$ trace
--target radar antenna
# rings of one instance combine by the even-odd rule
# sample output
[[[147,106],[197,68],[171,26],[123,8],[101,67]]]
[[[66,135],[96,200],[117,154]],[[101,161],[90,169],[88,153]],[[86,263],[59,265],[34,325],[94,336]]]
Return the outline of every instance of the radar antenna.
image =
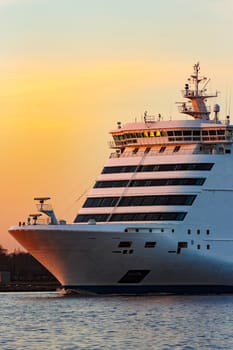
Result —
[[[33,220],[33,225],[36,225],[37,223],[38,216],[39,217],[43,214],[39,213],[35,213],[37,214],[29,214],[29,218],[30,216]]]
[[[50,219],[50,224],[55,225],[59,224],[58,223],[57,219],[51,205],[44,203],[48,200],[50,200],[50,197],[35,197],[34,200],[40,202],[37,205],[38,211],[47,215]]]
[[[34,200],[39,201],[40,205],[41,205],[40,208],[42,210],[43,210],[44,202],[51,199],[49,198],[51,197],[35,197]]]

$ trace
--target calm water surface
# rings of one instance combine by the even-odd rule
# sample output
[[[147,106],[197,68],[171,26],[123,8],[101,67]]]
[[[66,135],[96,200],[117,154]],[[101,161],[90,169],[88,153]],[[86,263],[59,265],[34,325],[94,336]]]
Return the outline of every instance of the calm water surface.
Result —
[[[110,349],[156,349],[160,350],[181,349],[189,350],[198,349],[233,349],[233,295],[205,296],[165,296],[143,297],[65,297],[55,292],[53,293],[0,293],[0,349],[25,349]]]

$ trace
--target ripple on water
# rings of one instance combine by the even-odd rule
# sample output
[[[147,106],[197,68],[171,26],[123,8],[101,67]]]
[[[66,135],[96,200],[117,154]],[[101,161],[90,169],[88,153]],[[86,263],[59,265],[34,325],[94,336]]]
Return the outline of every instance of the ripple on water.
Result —
[[[15,349],[19,350],[36,349],[82,349],[95,350],[104,349],[177,350],[195,350],[204,349],[233,350],[233,344],[232,335],[233,317],[231,312],[233,304],[233,296],[166,296],[144,297],[64,297],[57,293],[1,293],[0,301],[1,315],[0,329],[1,333],[0,342],[0,349],[5,350]]]

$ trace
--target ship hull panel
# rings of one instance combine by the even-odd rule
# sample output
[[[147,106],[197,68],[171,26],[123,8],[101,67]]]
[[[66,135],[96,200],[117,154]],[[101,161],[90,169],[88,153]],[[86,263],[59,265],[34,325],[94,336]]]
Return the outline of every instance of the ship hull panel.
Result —
[[[122,225],[94,225],[95,229],[91,230],[90,225],[77,225],[63,227],[53,226],[31,228],[13,227],[10,231],[13,236],[21,244],[57,278],[65,290],[72,291],[83,294],[145,294],[168,293],[190,294],[203,293],[233,293],[233,268],[230,257],[232,241],[219,242],[222,249],[226,251],[225,256],[220,252],[217,245],[213,246],[211,250],[197,249],[196,241],[192,238],[185,237],[183,227],[173,229],[172,226],[163,228],[154,226],[154,230],[145,226],[141,229],[135,227],[135,232],[125,232]],[[198,242],[204,247],[210,240],[198,238]]]

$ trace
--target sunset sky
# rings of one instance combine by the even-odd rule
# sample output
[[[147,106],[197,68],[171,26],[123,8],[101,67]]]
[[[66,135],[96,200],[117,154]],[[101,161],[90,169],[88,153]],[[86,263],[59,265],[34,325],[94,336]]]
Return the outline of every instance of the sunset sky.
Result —
[[[178,117],[176,102],[182,100],[180,93],[194,64],[199,60],[202,73],[211,78],[210,89],[220,91],[218,102],[221,106],[222,118],[231,111],[231,93],[233,89],[233,0],[30,0],[0,0],[0,99],[1,123],[0,132],[1,192],[0,244],[11,251],[20,246],[7,233],[7,227],[26,220],[29,213],[35,213],[33,197],[38,196],[49,196],[59,219],[73,220],[88,191],[97,177],[109,154],[108,143],[110,139],[109,131],[115,128],[117,121],[125,122],[140,119],[145,110],[154,115],[161,113],[164,119]]]

